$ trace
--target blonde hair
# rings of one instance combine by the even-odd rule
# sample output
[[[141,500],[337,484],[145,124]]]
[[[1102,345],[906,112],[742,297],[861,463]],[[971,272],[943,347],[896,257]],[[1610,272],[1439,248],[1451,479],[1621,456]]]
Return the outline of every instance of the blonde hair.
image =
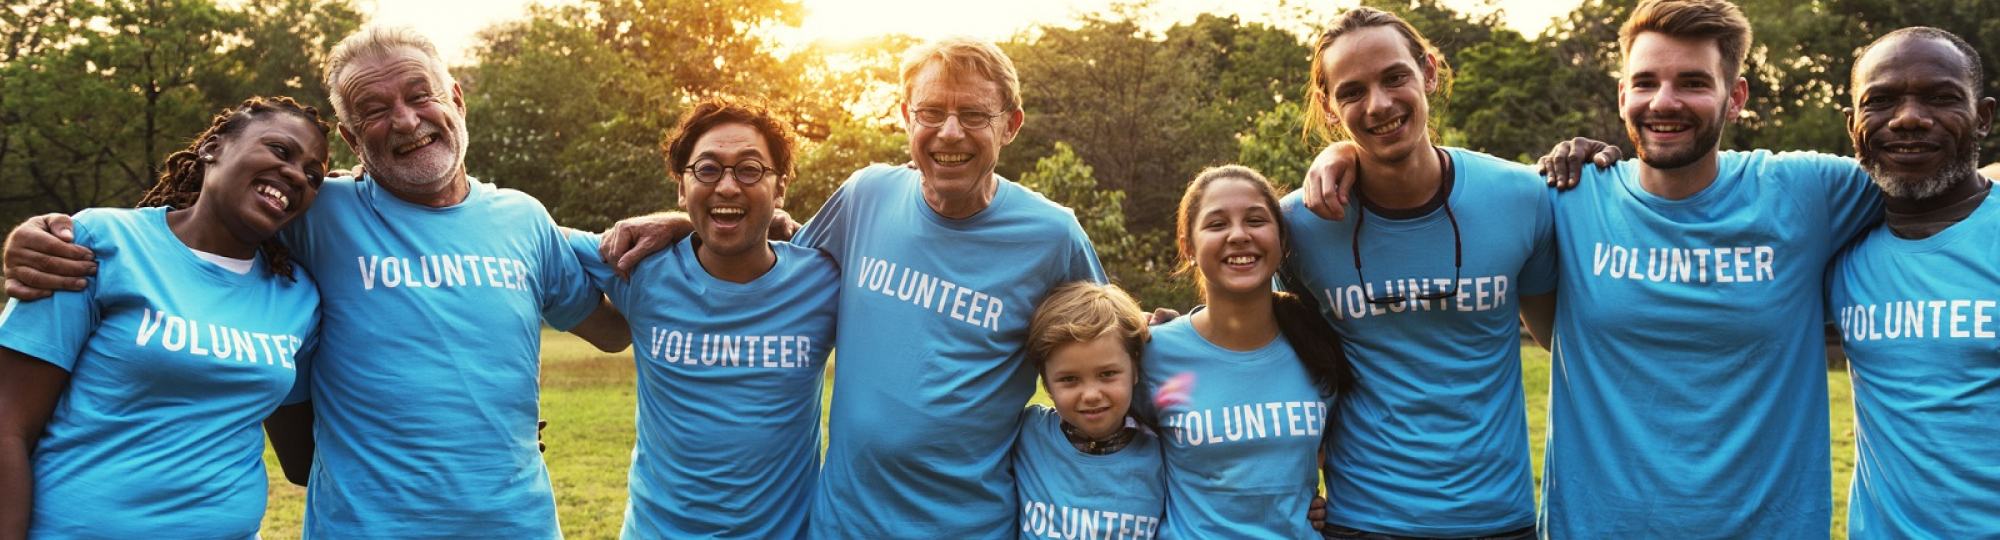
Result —
[[[1145,314],[1134,299],[1118,286],[1080,281],[1057,286],[1038,306],[1030,322],[1026,356],[1038,373],[1043,371],[1050,357],[1058,346],[1093,341],[1107,335],[1118,335],[1137,370],[1144,344],[1150,337]]]
[[[343,123],[351,123],[348,114],[346,99],[342,96],[340,82],[345,75],[346,68],[351,64],[365,59],[385,57],[402,48],[410,48],[423,53],[432,67],[439,81],[448,86],[454,82],[431,40],[410,26],[370,26],[345,38],[331,50],[324,64],[324,80],[337,120]]]
[[[904,53],[901,64],[901,79],[904,100],[911,96],[915,79],[926,68],[934,63],[941,63],[945,75],[954,77],[971,75],[998,84],[1005,111],[1021,110],[1022,105],[1019,78],[1011,59],[992,42],[963,37],[948,37],[922,43],[912,47]]]

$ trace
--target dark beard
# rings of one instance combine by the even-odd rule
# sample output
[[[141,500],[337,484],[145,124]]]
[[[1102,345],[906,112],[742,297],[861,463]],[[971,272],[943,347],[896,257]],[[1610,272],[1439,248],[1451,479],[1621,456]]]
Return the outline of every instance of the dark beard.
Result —
[[[1680,149],[1661,153],[1649,152],[1640,126],[1644,122],[1626,122],[1628,137],[1633,143],[1640,160],[1647,165],[1656,169],[1674,169],[1694,164],[1715,150],[1718,146],[1723,123],[1721,116],[1724,112],[1718,112],[1717,116],[1697,131],[1692,144]]]

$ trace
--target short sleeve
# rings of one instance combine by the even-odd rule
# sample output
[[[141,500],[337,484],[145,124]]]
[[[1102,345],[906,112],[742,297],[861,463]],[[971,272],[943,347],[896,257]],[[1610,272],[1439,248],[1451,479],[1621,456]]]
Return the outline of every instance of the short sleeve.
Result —
[[[311,329],[305,337],[301,346],[294,354],[293,361],[295,372],[295,383],[281,403],[286,406],[310,401],[311,368],[319,343],[319,329],[322,321],[317,312],[312,318]]]
[[[551,327],[566,331],[579,323],[597,307],[599,295],[561,228],[555,226],[552,220],[543,212],[541,227],[544,238],[537,284],[542,302],[542,317]]]
[[[854,173],[834,192],[798,234],[791,241],[796,245],[816,249],[831,254],[837,263],[845,265],[845,250],[850,228],[855,217],[851,215],[858,187],[878,166],[870,166]]]
[[[84,290],[78,292],[58,291],[49,298],[36,301],[7,300],[4,311],[0,311],[0,347],[5,347],[50,363],[67,371],[73,371],[75,363],[100,321],[99,307],[95,301],[102,277],[89,279]],[[87,219],[80,213],[73,229],[77,244],[102,254],[106,253],[89,231]]]
[[[1532,246],[1528,257],[1524,262],[1518,281],[1522,284],[1520,294],[1526,296],[1539,295],[1554,292],[1559,279],[1556,250],[1556,233],[1553,200],[1556,195],[1553,188],[1541,188],[1539,196],[1534,198],[1537,210],[1534,226]]]
[[[617,276],[612,266],[602,260],[599,250],[602,240],[601,236],[595,233],[571,229],[563,229],[565,240],[582,271],[594,288],[605,293],[614,304],[622,308],[631,302],[629,281]]]
[[[1855,159],[1812,152],[1788,152],[1777,155],[1784,163],[1783,170],[1790,175],[1785,180],[1788,186],[1821,186],[1821,190],[1800,190],[1822,196],[1827,219],[1823,225],[1828,233],[1828,253],[1833,253],[1883,220],[1883,196],[1870,177]]]
[[[1091,242],[1078,225],[1074,230],[1069,257],[1069,263],[1070,273],[1065,281],[1076,281],[1087,280],[1091,282],[1100,284],[1108,282],[1107,278]]]

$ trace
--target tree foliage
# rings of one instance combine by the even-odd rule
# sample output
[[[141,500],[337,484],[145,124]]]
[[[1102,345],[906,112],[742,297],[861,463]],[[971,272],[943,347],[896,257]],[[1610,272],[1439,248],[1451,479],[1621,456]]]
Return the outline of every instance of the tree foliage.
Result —
[[[324,94],[304,89],[322,87],[315,81],[320,47],[307,41],[345,35],[360,24],[354,8],[344,0],[255,0],[226,7],[209,0],[32,1],[0,10],[0,126],[0,219],[11,221],[42,211],[72,211],[91,206],[128,206],[153,184],[166,154],[184,149],[215,112],[254,94],[293,96],[325,107]],[[304,83],[284,84],[295,77]]]
[[[467,90],[468,170],[474,176],[535,195],[563,224],[596,231],[621,218],[672,207],[673,193],[658,145],[680,107],[679,93],[664,75],[639,68],[632,59],[604,43],[589,27],[565,23],[566,18],[581,18],[581,8],[538,9],[529,19],[492,27],[480,35],[477,66],[462,70],[459,78]]]
[[[909,160],[908,135],[897,127],[854,120],[840,120],[832,124],[824,140],[808,143],[799,154],[796,177],[791,182],[787,190],[785,206],[794,219],[802,222],[809,220],[840,185],[853,173],[871,164],[882,163],[902,163]]]
[[[1021,175],[1021,184],[1072,210],[1087,235],[1091,239],[1108,278],[1152,306],[1185,307],[1195,302],[1191,282],[1171,276],[1172,257],[1160,258],[1160,244],[1167,237],[1161,233],[1148,233],[1138,236],[1128,234],[1125,214],[1126,192],[1099,188],[1100,182],[1094,178],[1094,168],[1083,161],[1067,143],[1057,142],[1052,155],[1038,160],[1034,169]]]
[[[690,100],[717,94],[763,101],[788,118],[802,136],[799,164],[788,191],[788,210],[805,220],[852,172],[872,163],[908,161],[907,140],[897,117],[900,53],[917,40],[897,34],[856,42],[780,48],[770,30],[799,23],[804,11],[796,0],[580,0],[540,6],[482,32],[471,64],[453,67],[468,97],[469,169],[475,176],[536,195],[564,224],[597,229],[621,217],[673,207],[674,188],[657,146]],[[1339,12],[1324,5],[1286,2],[1260,20],[1211,15],[1162,22],[1154,6],[1142,0],[1030,28],[1001,44],[1020,70],[1027,117],[1022,134],[1002,155],[999,171],[1074,207],[1098,246],[1108,271],[1149,305],[1185,306],[1194,299],[1186,280],[1175,279],[1171,213],[1185,184],[1204,167],[1239,161],[1288,187],[1296,185],[1321,142],[1301,137],[1311,34]],[[207,124],[209,115],[250,95],[290,95],[330,111],[319,71],[327,50],[363,22],[354,0],[17,0],[0,10],[0,221],[41,212],[128,204],[152,182],[154,166]],[[1458,10],[1439,0],[1361,0],[1405,17],[1434,42],[1458,73],[1445,103],[1432,110],[1439,141],[1518,160],[1533,159],[1558,141],[1581,135],[1629,146],[1617,112],[1618,28],[1637,0],[1586,0],[1536,37],[1504,27],[1497,0]],[[1724,147],[1849,151],[1841,114],[1855,51],[1891,29],[1922,24],[1952,30],[1983,52],[2000,51],[2000,0],[1740,0],[1757,36],[1745,72],[1752,94],[1745,113],[1725,134]],[[353,164],[344,144],[333,144],[335,166]],[[1987,74],[2000,73],[2000,60],[1981,58]]]
[[[1020,71],[1029,120],[1000,168],[1004,174],[1017,175],[1023,166],[1053,154],[1056,142],[1066,142],[1094,169],[1101,188],[1124,191],[1130,198],[1128,225],[1136,234],[1170,230],[1172,209],[1182,187],[1202,168],[1233,162],[1238,156],[1237,133],[1250,127],[1251,121],[1282,102],[1298,100],[1306,83],[1308,52],[1297,36],[1265,24],[1245,23],[1234,17],[1201,16],[1158,33],[1147,29],[1152,8],[1143,4],[1125,4],[1104,13],[1082,15],[1076,27],[1042,26],[1004,45]]]

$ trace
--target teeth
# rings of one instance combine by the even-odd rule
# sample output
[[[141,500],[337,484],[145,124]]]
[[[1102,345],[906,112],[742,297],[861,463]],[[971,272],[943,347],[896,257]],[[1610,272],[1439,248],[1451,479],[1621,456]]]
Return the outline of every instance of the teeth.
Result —
[[[283,193],[272,187],[267,185],[260,185],[256,187],[256,192],[276,200],[281,208],[289,208],[289,199]]]
[[[931,153],[933,159],[938,162],[953,165],[966,162],[972,159],[972,154],[966,153]]]
[[[1690,127],[1683,125],[1666,125],[1654,124],[1649,126],[1652,131],[1663,133],[1676,133],[1686,131]]]
[[[1367,129],[1367,131],[1372,134],[1386,134],[1399,128],[1404,124],[1404,119],[1400,119],[1385,125]]]
[[[1927,149],[1914,147],[1892,147],[1886,149],[1889,153],[1910,154],[1927,152]]]
[[[1235,265],[1246,264],[1253,264],[1257,259],[1257,257],[1244,255],[1225,258],[1225,263]]]
[[[428,144],[436,139],[437,135],[433,134],[422,138],[409,144],[397,148],[396,153],[407,153],[415,150]]]
[[[725,207],[717,207],[710,210],[711,215],[728,215],[732,216],[745,214],[745,210],[741,208]]]

